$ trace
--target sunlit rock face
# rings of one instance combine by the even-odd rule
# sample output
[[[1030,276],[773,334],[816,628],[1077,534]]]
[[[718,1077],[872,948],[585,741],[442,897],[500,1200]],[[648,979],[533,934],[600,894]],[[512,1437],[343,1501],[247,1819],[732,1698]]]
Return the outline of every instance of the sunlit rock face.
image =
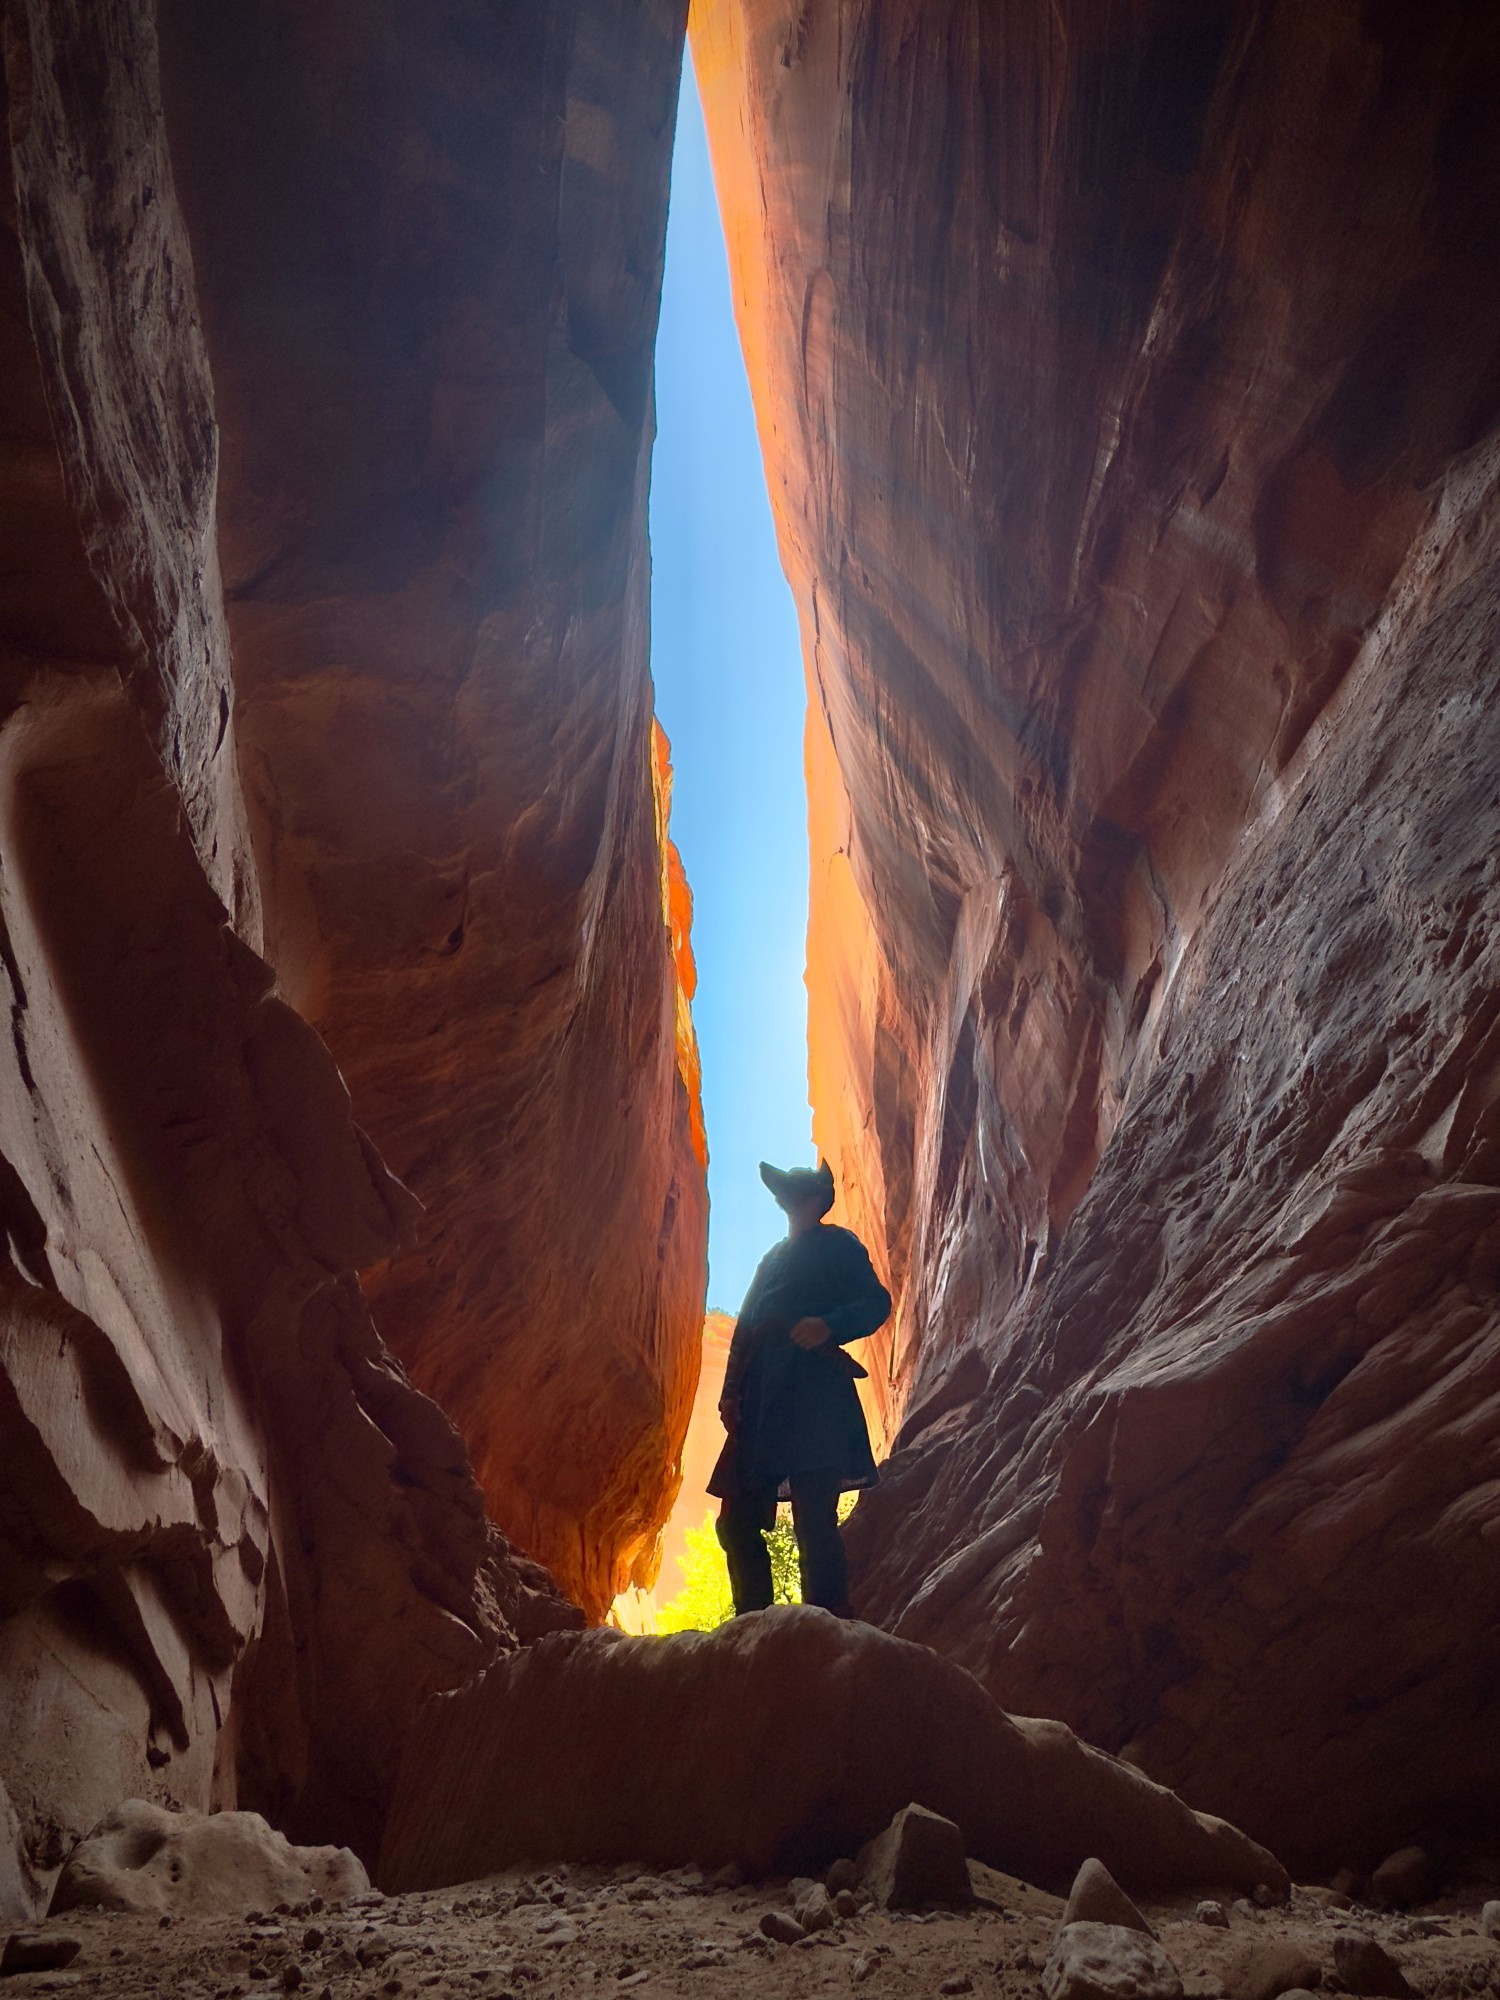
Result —
[[[1500,1777],[1500,1487],[1496,800],[1500,776],[1493,434],[1500,397],[1500,59],[1494,23],[1470,8],[853,4],[699,0],[692,26],[782,551],[800,605],[812,693],[812,1068],[817,1136],[899,1297],[878,1397],[900,1446],[852,1529],[860,1609],[970,1665],[1009,1708],[1057,1715],[1303,1863],[1340,1860],[1476,1816]]]
[[[493,1517],[596,1616],[651,1553],[690,1410],[703,1298],[706,1201],[690,1088],[678,1072],[678,982],[664,920],[652,767],[645,523],[654,340],[683,18],[681,0],[511,8],[260,0],[228,11],[163,0],[164,83],[224,441],[218,514],[246,778],[266,899],[267,951],[284,992],[327,1040],[380,1154],[425,1205],[416,1247],[366,1281],[382,1334],[463,1430]]]
[[[13,1914],[41,1902],[72,1840],[124,1799],[260,1809],[293,1838],[375,1848],[406,1723],[426,1696],[581,1612],[486,1519],[486,1497],[588,1602],[654,1538],[686,1420],[701,1317],[703,1192],[678,991],[689,978],[684,893],[662,851],[667,766],[653,755],[644,663],[644,490],[649,368],[680,25],[672,8],[549,7],[538,25],[464,8],[153,9],[141,0],[19,0],[4,21],[6,175],[0,178],[0,982],[9,1011],[0,1075],[0,1907]],[[455,1426],[383,1345],[376,1319],[466,1426],[486,1489]]]

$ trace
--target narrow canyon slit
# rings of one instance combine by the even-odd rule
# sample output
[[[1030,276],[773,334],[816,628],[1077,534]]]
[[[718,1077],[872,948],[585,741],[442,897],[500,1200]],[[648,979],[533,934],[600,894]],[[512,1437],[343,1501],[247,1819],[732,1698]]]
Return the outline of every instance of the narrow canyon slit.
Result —
[[[750,390],[734,314],[723,232],[692,59],[686,59],[678,110],[655,368],[656,433],[651,472],[652,666],[658,727],[670,749],[671,837],[691,899],[692,1014],[701,1069],[709,1183],[708,1302],[699,1388],[682,1460],[682,1486],[663,1534],[661,1568],[654,1591],[630,1590],[615,1602],[615,1617],[631,1629],[653,1626],[656,1606],[680,1589],[689,1531],[703,1527],[710,1505],[703,1486],[724,1435],[716,1414],[731,1316],[783,1221],[758,1177],[758,1163],[812,1164],[807,1068],[807,796],[804,766],[805,681],[796,611],[779,559]]]

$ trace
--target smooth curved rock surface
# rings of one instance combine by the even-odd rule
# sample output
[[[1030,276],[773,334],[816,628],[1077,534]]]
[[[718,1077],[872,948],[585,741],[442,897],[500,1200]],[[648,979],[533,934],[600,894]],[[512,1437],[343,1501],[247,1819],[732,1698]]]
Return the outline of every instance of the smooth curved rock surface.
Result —
[[[653,744],[646,524],[655,332],[685,0],[473,8],[467,0],[251,1],[227,10],[161,0],[164,87],[223,439],[217,515],[245,777],[266,909],[266,947],[282,991],[328,1042],[381,1156],[424,1204],[415,1244],[364,1279],[383,1337],[464,1434],[493,1519],[597,1619],[626,1584],[651,1585],[695,1387],[705,1281],[705,1162],[691,1025],[686,885],[667,854],[665,750]]]
[[[1500,400],[1500,128],[1482,109],[1500,88],[1500,24],[1467,8],[1056,5],[698,0],[692,30],[782,555],[799,602],[812,697],[811,1065],[816,1137],[898,1298],[871,1397],[897,1452],[850,1528],[861,1612],[968,1664],[1007,1707],[1053,1712],[1308,1867],[1375,1860],[1422,1829],[1480,1827],[1500,1776],[1497,1383],[1497,788],[1495,429]]]
[[[242,1916],[255,1908],[267,1913],[279,1903],[301,1903],[316,1895],[332,1903],[369,1891],[369,1878],[359,1859],[346,1847],[295,1847],[256,1813],[171,1811],[139,1799],[126,1800],[87,1835],[68,1857],[53,1892],[49,1915],[86,1907],[165,1916]]]
[[[537,1495],[536,1548],[569,1533],[574,1590],[592,1605],[620,1567],[649,1564],[685,1416],[701,1311],[702,1175],[692,1124],[685,891],[665,845],[666,762],[654,746],[643,658],[649,364],[680,13],[583,5],[508,16],[462,8],[176,10],[139,0],[16,0],[3,22],[5,172],[0,183],[0,982],[0,1768],[0,1900],[40,1908],[73,1841],[123,1799],[260,1809],[293,1836],[376,1850],[399,1742],[414,1706],[517,1644],[583,1616],[490,1522],[465,1442],[376,1333],[361,1274],[408,1352],[398,1276],[464,1250],[467,1363],[492,1384],[507,1328],[535,1326],[545,1349],[502,1370],[508,1404],[529,1414],[486,1481]],[[560,1362],[583,1383],[574,1472],[555,1444]],[[351,119],[385,178],[362,210],[339,117]],[[295,782],[266,791],[274,715],[294,714]],[[325,906],[328,950],[297,887],[316,859],[345,885]],[[317,1031],[359,1016],[349,1089]],[[338,965],[365,991],[370,1011],[324,1005]],[[363,1125],[400,1152],[428,1207],[388,1171]],[[239,144],[226,159],[194,121],[204,108]],[[603,1224],[589,1243],[571,1206],[594,1201]],[[258,955],[264,887],[274,968]]]
[[[1078,1739],[1061,1724],[1006,1716],[970,1675],[930,1651],[811,1607],[788,1607],[736,1619],[712,1632],[636,1639],[611,1630],[549,1637],[426,1707],[409,1738],[376,1879],[391,1892],[461,1882],[524,1860],[639,1861],[656,1864],[820,1865],[856,1851],[913,1800],[960,1826],[969,1855],[1027,1880],[1066,1888],[1083,1858],[1097,1853],[1123,1882],[1137,1889],[1288,1880],[1273,1856],[1224,1823],[1192,1813],[1176,1796]]]

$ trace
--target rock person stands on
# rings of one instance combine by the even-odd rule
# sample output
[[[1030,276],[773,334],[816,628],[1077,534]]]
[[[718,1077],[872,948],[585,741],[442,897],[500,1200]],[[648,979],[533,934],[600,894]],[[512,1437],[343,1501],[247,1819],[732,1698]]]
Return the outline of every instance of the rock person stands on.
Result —
[[[736,1614],[764,1609],[773,1602],[772,1569],[763,1533],[773,1526],[778,1497],[792,1503],[804,1601],[850,1617],[846,1559],[836,1514],[841,1493],[871,1487],[879,1480],[855,1383],[867,1373],[844,1349],[883,1326],[891,1310],[891,1297],[876,1275],[864,1246],[851,1231],[822,1221],[835,1196],[830,1168],[782,1170],[762,1162],[760,1176],[790,1220],[788,1234],[760,1263],[741,1308],[731,1344],[720,1411],[728,1436],[707,1488],[723,1502],[716,1530],[726,1557]]]

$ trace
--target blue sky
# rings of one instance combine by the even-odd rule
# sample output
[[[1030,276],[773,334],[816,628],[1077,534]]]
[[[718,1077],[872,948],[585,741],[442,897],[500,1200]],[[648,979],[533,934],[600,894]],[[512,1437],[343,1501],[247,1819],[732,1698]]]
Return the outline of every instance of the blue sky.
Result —
[[[756,1172],[762,1157],[781,1165],[814,1164],[807,1094],[805,958],[808,862],[802,739],[805,693],[795,610],[779,562],[746,376],[733,319],[725,250],[691,62],[685,68],[672,176],[656,376],[657,424],[651,491],[653,671],[658,715],[672,743],[675,776],[672,827],[695,899],[693,939],[699,977],[694,1016],[701,1049],[710,1167],[709,1303],[735,1311],[759,1259],[785,1226]]]

